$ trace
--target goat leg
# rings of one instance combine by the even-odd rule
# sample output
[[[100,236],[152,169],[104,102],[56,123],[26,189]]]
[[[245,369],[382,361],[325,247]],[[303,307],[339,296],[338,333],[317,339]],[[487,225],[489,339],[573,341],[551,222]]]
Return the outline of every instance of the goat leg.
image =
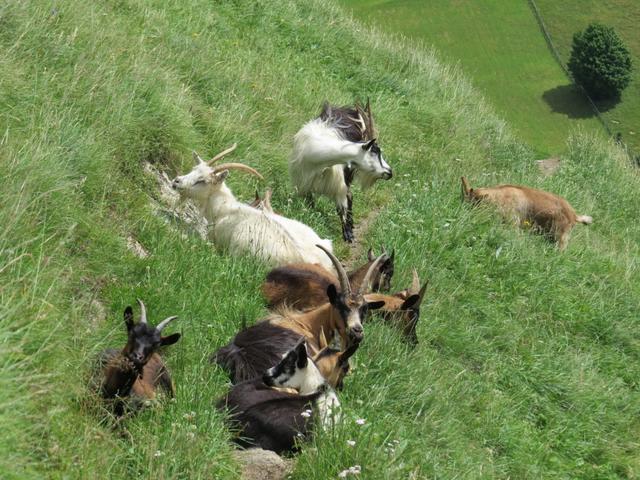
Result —
[[[354,240],[352,228],[352,219],[349,223],[350,214],[348,210],[348,206],[339,205],[337,208],[337,212],[340,218],[342,227],[343,239],[347,242],[351,244]],[[347,200],[347,204],[349,204],[349,200]]]
[[[312,193],[308,192],[310,193],[305,194],[304,198],[305,202],[309,208],[315,208],[315,200]]]

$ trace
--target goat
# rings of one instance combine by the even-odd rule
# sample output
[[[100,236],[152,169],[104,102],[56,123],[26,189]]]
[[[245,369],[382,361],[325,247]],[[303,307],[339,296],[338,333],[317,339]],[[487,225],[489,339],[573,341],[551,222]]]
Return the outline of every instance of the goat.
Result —
[[[388,295],[377,293],[371,293],[364,296],[369,301],[384,301],[384,305],[379,311],[384,321],[392,326],[399,328],[407,342],[413,346],[417,345],[418,341],[416,329],[420,316],[420,306],[423,300],[426,289],[428,285],[427,280],[421,288],[419,277],[414,268],[412,288],[398,292],[392,295]]]
[[[285,354],[276,364],[267,370],[263,376],[234,385],[231,390],[216,406],[220,409],[225,409],[229,412],[232,425],[239,430],[235,442],[244,447],[255,446],[278,453],[294,451],[298,449],[297,441],[309,435],[316,418],[324,428],[338,421],[340,403],[335,392],[322,375],[313,360],[308,357],[305,342],[301,341]],[[348,352],[337,354],[333,353],[329,355],[339,370],[340,362]],[[273,387],[293,388],[297,392],[283,391]]]
[[[380,178],[387,180],[392,177],[392,169],[384,159],[376,140],[376,134],[369,101],[367,101],[366,111],[357,102],[354,108],[348,107],[334,107],[325,102],[319,116],[305,124],[294,136],[293,148],[289,163],[289,170],[293,185],[299,194],[311,200],[314,193],[326,196],[335,201],[341,222],[343,237],[346,242],[354,242],[351,183],[355,178],[364,189],[370,187]]]
[[[281,308],[286,305],[291,305],[300,310],[308,310],[317,308],[326,302],[325,293],[328,285],[336,283],[336,279],[321,268],[315,265],[303,264],[282,266],[267,273],[267,278],[261,289],[269,308]],[[416,326],[419,319],[420,312],[419,308],[425,293],[428,281],[421,287],[417,273],[414,268],[412,288],[389,295],[378,293],[368,293],[364,295],[366,301],[385,303],[380,309],[381,315],[386,322],[399,327],[407,341],[413,345],[417,344]]]
[[[337,272],[340,285],[340,292],[333,283],[328,285],[326,292],[329,302],[306,312],[300,312],[284,307],[268,316],[266,320],[273,324],[283,326],[304,335],[307,339],[311,348],[318,352],[319,339],[321,335],[326,335],[327,340],[332,341],[336,329],[342,340],[343,349],[353,343],[359,343],[364,335],[362,324],[369,311],[384,307],[384,301],[367,302],[364,296],[368,291],[372,275],[382,260],[382,255],[376,259],[367,272],[362,284],[356,289],[352,288],[345,270],[336,257],[322,246],[318,245],[325,252],[332,262]]]
[[[257,209],[238,201],[225,183],[229,170],[235,169],[247,172],[262,179],[261,175],[251,167],[238,163],[226,163],[212,168],[212,164],[235,149],[235,145],[217,155],[210,162],[205,162],[194,152],[197,165],[189,174],[176,177],[171,186],[180,193],[181,198],[188,198],[195,202],[203,215],[212,226],[210,235],[216,246],[227,250],[233,255],[251,254],[272,265],[279,265],[295,262],[319,263],[327,268],[331,268],[331,262],[315,248],[315,244],[321,244],[330,251],[332,248],[330,239],[321,239],[308,225],[278,215],[267,209]]]
[[[513,221],[515,225],[523,227],[530,227],[556,242],[560,251],[566,250],[571,230],[576,223],[588,225],[593,222],[592,217],[585,215],[577,215],[572,207],[564,198],[548,192],[534,189],[525,186],[503,185],[487,188],[470,188],[468,181],[465,177],[461,177],[462,185],[462,199],[475,205],[484,202],[494,205],[502,216],[507,220]]]
[[[233,383],[251,379],[261,374],[278,360],[301,338],[305,338],[313,356],[317,355],[334,337],[334,332],[338,330],[344,350],[362,340],[363,335],[362,322],[369,309],[373,310],[385,306],[383,301],[366,302],[361,292],[362,286],[354,293],[343,268],[332,253],[325,251],[335,264],[340,276],[341,293],[338,293],[336,286],[332,283],[327,287],[324,301],[316,308],[304,313],[283,308],[278,313],[272,313],[260,322],[239,332],[229,344],[218,349],[210,359],[229,372]],[[371,266],[365,276],[363,284],[367,285],[382,259],[381,255]],[[329,378],[328,373],[322,372]]]
[[[147,322],[146,309],[142,301],[138,300],[141,310],[140,323],[134,324],[132,307],[128,306],[124,312],[124,319],[129,337],[123,350],[109,349],[102,352],[100,360],[101,376],[100,394],[104,399],[112,400],[116,415],[122,415],[126,407],[130,407],[134,409],[146,400],[153,400],[156,396],[158,387],[171,397],[175,395],[175,388],[169,373],[161,357],[157,352],[160,347],[171,345],[177,342],[181,335],[177,333],[167,336],[162,336],[161,332],[176,316],[168,317],[155,327],[150,326]]]
[[[285,304],[301,311],[316,307],[326,302],[326,292],[329,284],[339,285],[338,279],[319,265],[307,264],[292,264],[272,269],[267,275],[266,279],[261,288],[263,295],[271,309]],[[370,282],[372,291],[389,291],[391,287],[391,281],[394,271],[394,264],[395,250],[389,255],[383,252],[381,261],[373,272]],[[357,289],[362,285],[364,277],[375,260],[372,249],[368,250],[368,262],[348,274],[349,281],[353,289]]]

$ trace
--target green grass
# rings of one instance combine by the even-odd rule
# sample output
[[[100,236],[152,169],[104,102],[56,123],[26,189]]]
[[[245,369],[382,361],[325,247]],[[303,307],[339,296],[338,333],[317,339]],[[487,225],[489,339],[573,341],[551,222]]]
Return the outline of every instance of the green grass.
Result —
[[[539,155],[555,155],[565,152],[567,139],[570,133],[577,128],[599,133],[603,131],[586,99],[572,87],[570,82],[550,54],[538,26],[526,1],[485,0],[481,1],[465,0],[452,1],[442,0],[423,1],[417,0],[390,1],[386,0],[341,0],[343,4],[349,7],[357,18],[378,26],[383,31],[401,34],[435,48],[448,63],[458,63],[463,71],[509,123],[521,139],[529,144]]]
[[[570,57],[574,33],[584,30],[591,22],[598,22],[613,27],[631,52],[633,65],[632,82],[623,93],[619,102],[599,102],[598,107],[604,112],[604,116],[612,131],[621,133],[623,141],[628,144],[637,155],[640,151],[640,84],[640,37],[637,32],[640,21],[640,4],[632,0],[587,0],[589,1],[577,0],[560,3],[548,0],[537,0],[537,4],[554,43],[566,65]]]
[[[225,375],[206,360],[242,326],[266,313],[257,290],[267,269],[250,258],[228,258],[198,237],[154,214],[152,202],[160,198],[153,179],[143,172],[145,160],[173,175],[191,169],[191,148],[211,155],[237,140],[239,147],[234,157],[260,169],[274,190],[273,207],[312,225],[322,236],[341,237],[333,206],[324,200],[312,211],[293,195],[285,168],[292,137],[302,123],[316,113],[325,97],[339,104],[371,97],[386,156],[394,168],[394,179],[355,195],[358,221],[373,207],[382,211],[363,240],[367,245],[396,247],[398,263],[394,285],[399,290],[409,284],[412,266],[431,281],[418,330],[419,346],[410,351],[393,331],[372,320],[342,396],[345,422],[333,431],[321,433],[299,454],[293,479],[326,479],[355,464],[362,465],[362,478],[637,478],[640,472],[638,379],[640,375],[638,224],[638,176],[620,151],[587,132],[571,136],[561,170],[551,178],[539,178],[531,150],[518,141],[456,69],[441,64],[431,53],[368,30],[323,1],[205,2],[120,0],[107,2],[57,2],[55,8],[36,2],[9,1],[0,10],[0,173],[3,180],[0,201],[0,478],[238,478],[229,433],[213,404],[229,389]],[[138,298],[145,300],[151,321],[179,314],[170,331],[182,331],[182,340],[164,352],[177,387],[177,398],[114,427],[87,386],[94,361],[101,349],[124,345],[122,310]],[[542,240],[499,223],[491,213],[460,205],[458,177],[463,173],[476,185],[508,181],[525,183],[564,194],[580,213],[594,215],[593,227],[577,227],[567,252],[562,255]],[[251,198],[256,184],[235,172],[229,182],[241,198]],[[126,249],[126,236],[134,235],[151,254],[139,260]],[[337,251],[348,250],[336,239]]]

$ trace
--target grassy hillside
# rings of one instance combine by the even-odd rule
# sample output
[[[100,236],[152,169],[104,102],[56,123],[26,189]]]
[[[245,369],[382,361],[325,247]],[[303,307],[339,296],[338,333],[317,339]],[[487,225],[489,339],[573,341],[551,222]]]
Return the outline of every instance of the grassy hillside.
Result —
[[[624,92],[619,103],[601,102],[598,106],[604,113],[605,118],[614,132],[620,132],[624,141],[637,153],[640,149],[640,111],[637,107],[640,103],[640,37],[637,32],[637,26],[640,21],[640,4],[634,0],[572,1],[560,3],[548,0],[537,0],[538,6],[554,43],[565,63],[567,63],[570,56],[574,33],[584,30],[590,23],[595,21],[615,28],[631,52],[634,67],[632,81]]]
[[[0,200],[0,478],[238,478],[228,432],[213,405],[228,388],[225,374],[207,363],[208,356],[240,328],[266,312],[257,291],[267,268],[248,258],[231,258],[157,213],[152,205],[161,199],[154,180],[142,170],[147,161],[171,175],[191,169],[190,149],[212,154],[237,140],[237,158],[261,170],[274,190],[273,207],[312,225],[322,235],[341,238],[333,206],[325,201],[312,211],[292,195],[285,166],[292,136],[326,98],[340,104],[371,96],[386,156],[395,169],[393,180],[354,196],[358,221],[372,208],[380,211],[363,242],[397,248],[396,289],[408,285],[412,266],[432,281],[418,330],[420,346],[410,351],[392,330],[372,321],[342,397],[345,422],[333,431],[319,434],[299,455],[293,479],[326,479],[355,464],[362,465],[362,478],[636,478],[640,472],[638,382],[640,366],[638,243],[639,178],[615,148],[588,134],[572,136],[561,170],[553,178],[538,178],[531,151],[519,143],[455,69],[442,65],[431,53],[392,41],[345,18],[341,11],[319,0],[238,2],[160,1],[57,2],[55,6],[11,0],[0,8],[0,172],[4,181]],[[122,310],[138,298],[145,300],[151,322],[178,313],[175,327],[184,337],[165,354],[177,386],[177,398],[117,426],[108,421],[87,386],[93,360],[103,348],[124,345]],[[487,212],[460,205],[458,178],[464,172],[473,183],[524,182],[564,194],[580,213],[594,215],[593,227],[577,227],[567,252],[561,255],[539,238],[512,230]],[[257,184],[234,172],[229,183],[241,198],[250,198]],[[131,234],[151,253],[147,259],[136,258],[125,246]],[[348,249],[336,239],[336,248],[343,255]]]
[[[549,52],[538,26],[526,1],[485,0],[481,2],[470,0],[452,2],[442,0],[425,2],[418,0],[389,1],[385,0],[341,0],[343,4],[349,7],[357,17],[379,26],[384,31],[402,34],[435,47],[448,63],[458,63],[464,72],[510,124],[520,138],[527,142],[540,155],[555,155],[565,151],[567,138],[572,130],[578,128],[600,133],[603,129],[593,117],[593,111],[584,97],[574,89]]]

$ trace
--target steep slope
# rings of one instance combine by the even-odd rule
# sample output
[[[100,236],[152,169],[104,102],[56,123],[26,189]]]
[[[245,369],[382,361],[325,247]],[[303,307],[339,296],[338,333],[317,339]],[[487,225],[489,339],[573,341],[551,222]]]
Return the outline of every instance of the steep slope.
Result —
[[[355,197],[358,219],[372,208],[383,207],[364,242],[397,247],[397,288],[408,283],[412,265],[432,281],[419,330],[420,346],[410,352],[393,331],[372,321],[343,395],[345,423],[331,433],[321,434],[299,455],[294,478],[329,479],[350,466],[361,464],[363,478],[489,477],[510,478],[634,476],[638,473],[638,272],[638,177],[615,148],[583,135],[573,138],[561,170],[553,178],[538,178],[531,152],[515,139],[456,71],[440,64],[432,54],[368,31],[325,2],[261,1],[117,1],[105,2],[7,2],[0,10],[0,133],[0,171],[5,182],[0,193],[0,419],[2,426],[0,473],[3,478],[238,478],[227,431],[213,404],[227,388],[226,375],[209,365],[206,357],[241,326],[265,313],[257,290],[266,269],[251,259],[229,259],[155,209],[160,193],[142,166],[147,161],[171,175],[190,169],[190,148],[211,154],[237,140],[237,156],[262,171],[274,191],[273,206],[336,239],[340,229],[329,201],[312,211],[292,195],[285,166],[292,136],[326,98],[341,104],[370,95],[381,134],[380,142],[394,170],[394,180]],[[123,307],[144,298],[151,320],[177,313],[183,338],[166,353],[177,387],[177,399],[117,426],[101,421],[100,407],[86,387],[93,360],[102,348],[124,344]],[[464,173],[475,183],[524,182],[564,194],[580,212],[594,216],[593,227],[577,227],[568,251],[562,256],[542,240],[497,223],[489,212],[471,211],[459,203],[458,177]],[[247,199],[257,185],[233,173],[231,186]],[[125,246],[130,234],[151,254],[137,259]]]

